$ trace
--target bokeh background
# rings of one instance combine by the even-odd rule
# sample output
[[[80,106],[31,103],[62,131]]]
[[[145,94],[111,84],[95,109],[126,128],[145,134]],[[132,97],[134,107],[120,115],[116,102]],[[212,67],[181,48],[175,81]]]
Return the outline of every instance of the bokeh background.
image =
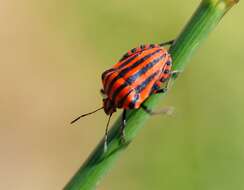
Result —
[[[100,76],[102,72],[116,62],[125,51],[142,43],[155,43],[174,39],[190,17],[200,1],[196,0],[181,1],[175,0],[168,1],[164,0],[115,0],[97,1],[72,0],[68,1],[48,0],[23,0],[2,0],[0,4],[0,88],[0,189],[17,190],[58,190],[63,187],[103,136],[107,117],[101,112],[80,121],[71,128],[69,122],[79,114],[95,109],[101,105],[99,90],[101,86]],[[152,117],[131,145],[122,155],[113,168],[99,186],[98,190],[121,190],[125,189],[142,190],[155,189],[184,190],[219,190],[244,189],[244,92],[243,87],[244,77],[243,38],[244,30],[243,21],[244,13],[241,1],[240,4],[232,9],[196,53],[185,71],[177,81],[160,106],[174,106],[176,110],[174,117]]]

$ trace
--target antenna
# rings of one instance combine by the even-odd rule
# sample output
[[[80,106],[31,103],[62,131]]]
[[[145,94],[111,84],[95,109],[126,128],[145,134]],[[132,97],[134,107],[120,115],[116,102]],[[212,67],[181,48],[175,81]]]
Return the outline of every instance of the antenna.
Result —
[[[100,108],[99,108],[93,111],[82,115],[73,120],[72,120],[70,124],[73,124],[74,123],[81,118],[92,114],[104,108],[102,107]]]

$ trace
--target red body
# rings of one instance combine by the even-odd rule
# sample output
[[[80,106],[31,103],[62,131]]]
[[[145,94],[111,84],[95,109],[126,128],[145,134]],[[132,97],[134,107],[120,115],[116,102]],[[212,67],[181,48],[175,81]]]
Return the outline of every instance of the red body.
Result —
[[[103,99],[104,105],[104,110],[106,114],[110,114],[116,111],[116,108],[131,109],[135,109],[139,108],[142,103],[153,93],[157,92],[165,81],[169,79],[171,70],[172,60],[170,55],[166,49],[156,44],[151,45],[143,45],[137,48],[135,48],[127,52],[118,63],[115,64],[111,69],[107,70],[102,74],[103,92],[107,97]]]

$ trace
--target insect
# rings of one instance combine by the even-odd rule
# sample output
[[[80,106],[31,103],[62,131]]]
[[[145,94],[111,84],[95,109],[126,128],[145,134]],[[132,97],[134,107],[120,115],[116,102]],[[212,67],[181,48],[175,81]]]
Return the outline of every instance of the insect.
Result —
[[[162,93],[166,92],[169,80],[173,73],[171,70],[172,63],[172,59],[166,48],[162,47],[167,45],[171,45],[174,41],[173,40],[168,42],[160,44],[152,44],[142,45],[129,51],[111,68],[107,70],[102,73],[102,80],[103,88],[101,89],[101,93],[103,96],[103,106],[96,110],[86,114],[80,116],[71,122],[71,124],[83,117],[94,113],[102,109],[109,117],[106,127],[105,133],[104,146],[106,150],[107,144],[108,128],[111,116],[115,112],[117,108],[122,108],[123,110],[121,125],[120,129],[121,137],[122,141],[124,141],[124,131],[126,124],[126,111],[130,109],[137,109],[141,107],[149,114],[153,114],[154,112],[146,107],[143,103],[151,94]],[[164,84],[167,84],[162,88],[160,87]]]

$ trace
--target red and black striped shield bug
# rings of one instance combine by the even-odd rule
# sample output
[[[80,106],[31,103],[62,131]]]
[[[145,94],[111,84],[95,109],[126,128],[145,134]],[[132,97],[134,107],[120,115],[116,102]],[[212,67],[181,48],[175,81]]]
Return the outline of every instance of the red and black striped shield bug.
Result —
[[[102,81],[103,87],[101,90],[103,97],[103,106],[96,110],[86,114],[80,116],[71,122],[71,124],[77,121],[82,117],[92,114],[102,109],[109,117],[107,124],[105,134],[104,145],[105,151],[107,146],[107,139],[109,122],[112,115],[116,110],[118,108],[124,109],[123,110],[121,125],[120,129],[121,135],[121,140],[125,141],[124,136],[124,131],[126,124],[126,110],[133,109],[143,108],[149,114],[155,113],[142,104],[151,94],[162,93],[167,92],[168,82],[173,73],[171,70],[172,63],[172,59],[166,48],[162,47],[167,45],[171,45],[174,41],[170,41],[165,43],[159,44],[152,44],[142,45],[129,51],[111,68],[107,70],[102,73]],[[162,88],[160,87],[164,84],[167,84]]]

